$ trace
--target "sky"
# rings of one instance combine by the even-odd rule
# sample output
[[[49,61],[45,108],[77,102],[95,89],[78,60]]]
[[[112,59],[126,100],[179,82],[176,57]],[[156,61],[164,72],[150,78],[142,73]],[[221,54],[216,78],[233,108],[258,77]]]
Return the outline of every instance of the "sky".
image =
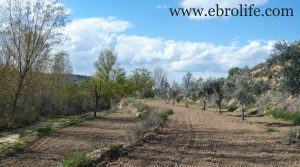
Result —
[[[70,21],[66,27],[65,31],[70,39],[64,43],[63,49],[69,53],[74,73],[84,75],[91,75],[95,73],[94,63],[102,49],[113,49],[118,55],[117,64],[129,71],[133,70],[136,67],[144,67],[150,70],[158,66],[162,67],[168,72],[170,80],[175,80],[179,81],[186,72],[192,72],[195,77],[217,77],[226,76],[229,69],[236,66],[241,67],[247,66],[252,67],[266,60],[270,55],[276,41],[281,40],[294,41],[300,39],[300,1],[298,0],[146,0],[87,0],[59,0],[63,5],[70,10],[69,17]],[[254,4],[262,9],[270,7],[286,7],[294,9],[294,17],[213,17],[215,18],[172,17],[169,12],[169,8],[190,7],[209,7],[210,4],[215,4],[218,3],[227,7],[235,7],[239,3],[247,3]]]

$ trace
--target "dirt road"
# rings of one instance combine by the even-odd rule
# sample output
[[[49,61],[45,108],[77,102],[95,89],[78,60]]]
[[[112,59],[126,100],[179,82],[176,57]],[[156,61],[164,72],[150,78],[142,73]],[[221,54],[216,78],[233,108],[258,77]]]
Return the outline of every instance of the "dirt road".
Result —
[[[93,151],[94,149],[101,148],[105,147],[113,143],[123,143],[128,142],[129,138],[133,135],[133,130],[136,124],[137,119],[130,115],[128,113],[126,109],[111,114],[107,117],[103,119],[88,121],[79,124],[75,126],[71,126],[61,129],[38,141],[34,143],[23,151],[11,156],[8,156],[0,158],[0,167],[40,167],[55,166],[66,157],[72,154],[78,153],[83,154]]]
[[[175,112],[170,119],[164,128],[160,131],[158,135],[147,141],[126,156],[121,158],[117,161],[111,163],[109,166],[202,166],[280,166],[284,167],[291,166],[300,166],[300,148],[294,145],[289,146],[283,145],[279,142],[280,136],[289,129],[290,124],[275,120],[268,117],[250,117],[244,122],[240,121],[239,113],[224,113],[220,115],[215,111],[202,111],[194,107],[186,108],[182,105],[178,105],[174,107],[167,105],[168,107],[172,107]],[[271,124],[277,127],[278,132],[268,133],[265,128]],[[153,101],[148,103],[153,106],[166,107],[165,104],[159,101]]]

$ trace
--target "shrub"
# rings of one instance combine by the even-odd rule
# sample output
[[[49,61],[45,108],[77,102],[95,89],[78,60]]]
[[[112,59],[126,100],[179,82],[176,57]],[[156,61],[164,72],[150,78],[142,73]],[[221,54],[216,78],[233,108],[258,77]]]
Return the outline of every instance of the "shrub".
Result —
[[[292,144],[300,141],[300,129],[294,128],[292,128],[287,134],[287,135],[282,138],[281,142],[284,144]]]
[[[271,126],[267,126],[266,129],[266,131],[270,133],[272,132],[276,132],[279,131],[275,128],[277,127]]]
[[[59,166],[60,167],[73,167],[87,164],[90,160],[90,158],[86,155],[84,155],[74,154],[70,156],[63,161]]]
[[[7,145],[0,147],[0,155],[3,154],[9,153],[11,152],[15,152],[21,150],[23,150],[26,144],[26,142],[22,140],[18,140],[20,141],[16,141]]]
[[[238,108],[238,106],[233,104],[231,104],[228,108],[228,112],[233,112],[237,110]]]
[[[40,136],[44,136],[49,134],[49,132],[50,134],[53,129],[50,127],[42,127],[37,129],[39,137]]]
[[[166,122],[168,118],[168,116],[172,114],[173,113],[172,109],[167,108],[160,111],[156,111],[150,112],[143,114],[141,114],[140,119],[141,119],[144,121],[140,123],[135,130],[135,133],[138,137],[142,135],[144,132],[153,127],[159,126]]]
[[[275,118],[277,119],[281,119],[285,121],[290,121],[294,123],[299,123],[300,121],[300,113],[298,112],[284,112],[281,110],[277,108],[274,109],[269,112],[270,116],[271,115]]]

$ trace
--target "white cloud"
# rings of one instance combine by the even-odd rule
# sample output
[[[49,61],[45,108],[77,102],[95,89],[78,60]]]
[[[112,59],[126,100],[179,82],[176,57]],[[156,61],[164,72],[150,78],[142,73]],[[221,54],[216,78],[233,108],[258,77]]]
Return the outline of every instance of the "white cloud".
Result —
[[[210,8],[215,8],[215,4],[217,4],[222,8],[239,8],[239,4],[245,4],[249,5],[254,4],[256,7],[267,4],[268,2],[268,0],[181,0],[180,4],[181,4],[182,7],[187,8],[205,8],[205,10],[208,10]],[[218,17],[200,16],[191,16],[188,18],[195,20],[212,19]]]
[[[65,46],[65,50],[69,52],[71,56],[71,60],[75,73],[89,75],[95,72],[93,64],[95,62],[100,51],[106,48],[114,49],[118,54],[118,64],[130,71],[135,67],[145,67],[151,69],[159,65],[169,71],[171,79],[181,80],[181,75],[188,71],[192,72],[197,76],[207,77],[211,75],[215,77],[224,76],[231,67],[237,66],[241,67],[246,66],[253,66],[265,60],[269,55],[273,47],[274,41],[249,41],[245,44],[241,46],[236,42],[228,45],[219,45],[203,42],[194,42],[169,40],[161,38],[153,38],[142,36],[126,35],[124,32],[131,27],[131,23],[113,18],[92,18],[88,19],[82,19],[73,21],[67,26],[66,31],[70,37],[70,41],[66,42]]]

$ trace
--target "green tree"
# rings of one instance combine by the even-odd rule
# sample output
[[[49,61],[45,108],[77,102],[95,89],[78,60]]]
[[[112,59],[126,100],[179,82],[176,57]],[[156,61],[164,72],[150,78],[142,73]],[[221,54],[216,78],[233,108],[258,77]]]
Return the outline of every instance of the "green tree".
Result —
[[[35,99],[29,100],[31,98],[25,98],[25,88],[28,90],[38,85],[36,82],[32,82],[37,80],[37,75],[41,72],[41,68],[45,66],[49,58],[49,54],[52,48],[61,43],[63,39],[63,35],[61,30],[65,25],[65,23],[67,10],[56,0],[25,1],[21,0],[4,0],[1,5],[0,25],[1,53],[5,55],[5,64],[11,68],[10,76],[15,78],[10,84],[12,96],[6,97],[11,99],[10,105],[11,117],[11,122],[13,123],[18,112],[25,109],[19,106],[26,104],[26,102],[29,107]],[[32,94],[36,92],[31,92]]]
[[[226,82],[225,78],[220,78],[212,80],[212,86],[214,93],[214,100],[218,106],[219,110],[219,113],[221,113],[221,109],[222,103],[225,97],[226,92],[225,85],[225,80]]]
[[[137,92],[137,96],[138,96],[142,98],[148,97],[152,96],[153,92],[152,90],[154,82],[152,76],[151,77],[151,72],[144,68],[136,68],[133,72],[133,77],[132,75],[131,79],[135,87],[135,89]]]
[[[275,75],[280,82],[280,87],[281,85],[282,90],[286,91],[294,95],[299,95],[300,93],[300,88],[299,90],[300,84],[300,52],[300,41],[289,43],[285,41],[280,41],[276,43],[274,50],[271,56],[267,61],[267,66],[268,66],[270,71],[271,71],[273,66],[278,65],[280,66],[279,75]]]

